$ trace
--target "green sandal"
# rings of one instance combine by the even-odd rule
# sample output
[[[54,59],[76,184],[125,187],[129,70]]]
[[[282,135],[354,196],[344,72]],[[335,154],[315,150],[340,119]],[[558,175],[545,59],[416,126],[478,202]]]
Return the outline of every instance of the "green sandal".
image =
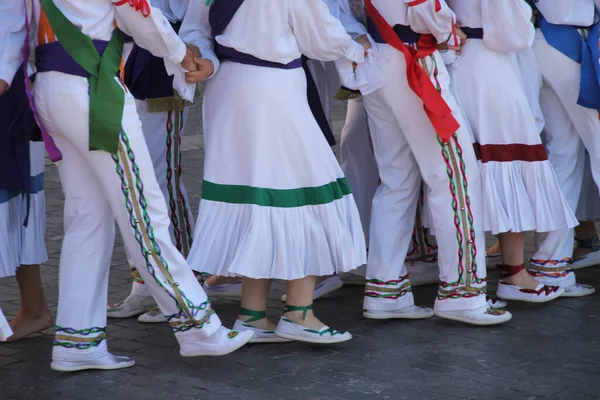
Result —
[[[325,325],[319,330],[309,329],[283,316],[282,316],[275,332],[276,335],[287,339],[319,344],[332,344],[344,342],[352,339],[352,335],[348,332],[334,330]],[[307,306],[297,306],[287,305],[284,309],[283,314],[290,312],[299,311],[303,311],[303,320],[305,320],[308,312],[312,309],[312,304]]]
[[[275,331],[262,329],[250,325],[250,323],[258,321],[267,318],[267,314],[266,311],[255,311],[240,307],[239,316],[250,316],[249,320],[243,321],[237,319],[232,329],[240,331],[252,331],[255,333],[249,343],[275,343],[290,342],[291,340],[280,337],[275,334]]]

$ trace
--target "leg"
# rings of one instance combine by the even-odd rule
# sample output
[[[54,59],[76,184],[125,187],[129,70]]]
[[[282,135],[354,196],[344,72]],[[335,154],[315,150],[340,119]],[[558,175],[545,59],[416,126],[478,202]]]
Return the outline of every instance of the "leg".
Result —
[[[334,330],[323,324],[314,314],[312,310],[313,295],[315,288],[316,276],[308,276],[301,279],[287,281],[287,290],[288,300],[281,319],[275,332],[277,336],[290,340],[295,340],[313,343],[330,344],[344,342],[350,340],[352,337],[351,333]]]
[[[543,136],[549,159],[554,169],[558,183],[562,189],[565,198],[572,209],[576,209],[581,191],[583,181],[585,154],[585,150],[576,130],[560,100],[556,94],[547,84],[541,90],[540,103],[546,119],[546,123]],[[530,273],[542,283],[548,285],[564,287],[568,292],[572,289],[577,289],[575,275],[571,270],[574,242],[574,229],[561,229],[554,231],[537,234],[538,247],[531,260]]]
[[[53,319],[46,301],[44,291],[40,270],[40,265],[22,265],[17,270],[16,275],[21,295],[21,306],[18,316],[9,322],[13,332],[13,334],[7,341],[16,341],[22,338],[49,328],[53,325]]]
[[[341,136],[341,167],[352,189],[353,195],[358,207],[364,232],[368,233],[373,197],[378,185],[379,174],[369,135],[366,111],[362,100],[349,100],[345,124]],[[369,240],[367,235],[366,240]]]
[[[233,329],[241,331],[253,331],[254,335],[250,342],[253,343],[273,343],[288,342],[289,340],[275,335],[275,324],[268,320],[266,311],[267,309],[268,296],[271,284],[271,279],[259,279],[243,278],[242,287],[242,295],[241,306],[239,314]]]
[[[435,305],[436,316],[476,324],[493,324],[505,322],[511,318],[510,314],[488,310],[485,297],[486,285],[485,257],[483,252],[476,251],[484,248],[482,200],[479,170],[472,147],[469,132],[462,128],[446,143],[442,144],[422,108],[422,103],[410,89],[405,79],[399,79],[406,67],[403,57],[399,53],[393,52],[394,62],[380,62],[380,68],[386,80],[386,85],[375,93],[388,100],[382,104],[371,104],[372,95],[367,96],[366,104],[370,119],[380,110],[391,109],[391,115],[387,119],[392,119],[399,129],[392,130],[388,135],[397,137],[400,130],[404,135],[407,146],[400,146],[401,151],[409,147],[414,158],[412,164],[403,163],[393,175],[406,174],[416,170],[415,161],[429,190],[428,204],[432,211],[432,228],[436,235],[440,273],[440,284]],[[449,90],[449,77],[439,54],[435,54],[423,60],[429,70],[436,73],[435,77],[444,98],[459,121],[462,114]],[[387,232],[400,226],[408,227],[403,237],[409,240],[414,220],[414,207],[420,183],[419,174],[413,173],[411,198],[411,217],[395,222]],[[387,178],[379,160],[379,153],[390,147],[390,143],[379,143],[371,129],[383,187]],[[371,243],[375,233],[374,225],[378,191],[374,204]],[[403,258],[408,248],[407,244],[399,248]],[[390,219],[389,212],[381,215],[382,219]]]
[[[192,215],[186,190],[183,184],[181,162],[181,135],[184,129],[184,124],[188,111],[148,112],[148,101],[136,101],[136,107],[141,120],[144,137],[150,153],[156,178],[169,208],[169,214],[171,222],[171,234],[177,248],[185,257],[189,252],[193,236],[192,229]],[[116,318],[127,318],[141,314],[156,305],[136,267],[132,265],[132,274],[134,279],[130,296],[123,301],[109,306],[107,312],[109,317]],[[160,322],[164,321],[160,313],[154,312],[152,316],[148,315],[141,316],[141,322]]]
[[[187,263],[171,242],[169,231],[169,221],[165,202],[156,180],[132,97],[127,94],[118,151],[114,156],[102,151],[89,151],[88,117],[89,101],[87,82],[63,74],[47,73],[41,75],[37,83],[36,103],[45,106],[47,99],[59,93],[63,101],[49,110],[38,107],[46,127],[65,156],[61,168],[65,190],[72,193],[72,206],[66,214],[66,228],[80,227],[84,234],[76,235],[88,245],[70,247],[66,235],[61,262],[61,282],[71,286],[62,301],[72,300],[60,307],[57,322],[61,326],[61,309],[69,312],[68,307],[90,303],[91,312],[85,315],[78,310],[66,316],[85,328],[68,326],[56,332],[66,332],[61,342],[74,345],[63,351],[55,351],[55,360],[71,355],[72,349],[82,342],[81,334],[87,342],[93,339],[95,348],[84,352],[96,352],[101,345],[106,353],[105,325],[90,325],[89,320],[94,319],[99,323],[106,318],[106,309],[101,300],[106,304],[106,289],[111,252],[106,250],[108,238],[108,223],[114,229],[112,214],[116,217],[128,253],[135,265],[144,265],[139,271],[162,311],[166,314],[181,348],[181,354],[187,356],[227,354],[245,344],[252,335],[232,333],[223,328],[210,303]],[[97,262],[98,277],[92,280],[81,266]],[[85,226],[86,211],[92,224],[104,224],[99,232]],[[90,238],[94,240],[101,235],[99,246],[103,250],[97,253],[89,244]],[[87,291],[81,289],[81,284],[90,286]],[[80,257],[86,250],[90,252],[88,257]],[[88,185],[93,187],[89,193],[81,194],[86,191]],[[80,116],[75,120],[72,115]]]
[[[500,273],[500,280],[497,291],[497,295],[500,299],[522,301],[538,303],[547,302],[555,299],[561,296],[565,291],[555,286],[549,287],[538,282],[529,275],[524,266],[525,232],[511,233],[513,232],[506,232],[499,235],[500,251],[502,259],[502,265],[498,266]]]

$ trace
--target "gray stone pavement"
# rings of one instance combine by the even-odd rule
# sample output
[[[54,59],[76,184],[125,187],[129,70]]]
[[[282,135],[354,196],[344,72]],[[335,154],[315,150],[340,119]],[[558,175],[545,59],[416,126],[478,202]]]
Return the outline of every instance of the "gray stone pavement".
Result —
[[[116,353],[134,356],[137,362],[135,367],[120,371],[61,374],[49,369],[53,336],[51,330],[14,344],[0,344],[0,400],[17,399],[207,399],[405,399],[414,400],[437,399],[542,399],[571,400],[600,399],[600,294],[582,299],[560,299],[548,305],[510,304],[514,319],[504,326],[477,328],[433,318],[425,321],[370,321],[361,317],[362,291],[359,287],[348,286],[314,304],[319,316],[335,328],[350,330],[355,338],[346,344],[333,347],[322,347],[294,343],[275,345],[250,345],[227,357],[186,359],[179,356],[176,342],[166,324],[144,325],[134,320],[108,320],[109,348]],[[52,310],[56,311],[58,266],[62,237],[62,193],[55,167],[48,166],[46,181],[47,209],[47,243],[50,259],[42,269],[47,297]],[[184,169],[186,183],[195,210],[199,200],[203,153],[201,136],[197,136],[200,118],[198,108],[193,108],[188,127],[189,136],[185,141]],[[128,295],[131,281],[123,247],[119,240],[114,251],[110,281],[109,301],[118,301]],[[19,292],[14,278],[0,279],[0,304],[7,315],[15,315],[19,307]],[[232,325],[239,304],[234,301],[219,301],[214,306],[226,324]],[[436,286],[415,287],[417,303],[432,306]],[[276,319],[283,307],[279,299],[284,286],[277,282],[272,293],[269,312]],[[579,281],[600,287],[600,268],[592,268],[579,273]],[[344,116],[343,105],[337,105],[334,113],[335,129],[339,134]],[[498,278],[491,271],[491,288]],[[533,247],[530,238],[528,252]]]

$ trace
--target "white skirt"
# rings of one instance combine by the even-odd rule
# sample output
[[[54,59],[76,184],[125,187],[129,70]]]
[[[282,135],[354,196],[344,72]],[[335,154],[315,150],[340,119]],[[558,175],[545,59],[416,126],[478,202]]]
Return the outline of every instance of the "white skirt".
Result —
[[[224,62],[215,76],[207,83],[203,106],[203,118],[205,141],[205,164],[202,197],[192,248],[188,260],[194,270],[218,275],[291,280],[313,275],[320,276],[351,270],[366,263],[365,241],[357,208],[341,169],[310,111],[306,96],[306,79],[302,69],[284,70]]]
[[[45,244],[45,205],[44,182],[44,169],[45,163],[43,142],[32,142],[30,146],[31,156],[31,192],[29,218],[27,227],[23,226],[27,211],[27,197],[21,193],[0,190],[0,277],[13,276],[18,266],[41,264],[48,260]]]
[[[522,83],[521,73],[516,54],[503,54],[489,50],[481,40],[473,39],[466,43],[460,58],[449,67],[453,88],[474,135],[474,145],[481,167],[484,195],[484,229],[493,233],[533,231],[546,232],[577,226],[577,221],[561,191],[541,140],[534,116]]]

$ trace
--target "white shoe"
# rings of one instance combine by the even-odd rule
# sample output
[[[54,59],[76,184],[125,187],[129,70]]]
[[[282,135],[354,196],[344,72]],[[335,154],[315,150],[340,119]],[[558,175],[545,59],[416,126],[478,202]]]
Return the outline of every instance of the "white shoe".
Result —
[[[237,319],[232,329],[242,332],[247,331],[252,331],[254,334],[252,338],[248,343],[278,343],[291,342],[292,340],[281,337],[276,335],[274,330],[267,330],[258,328]]]
[[[185,357],[208,356],[222,356],[231,353],[240,348],[249,342],[255,333],[249,330],[242,332],[234,330],[230,330],[222,326],[208,338],[204,340],[195,340],[187,342],[180,342],[180,354]]]
[[[504,323],[510,321],[512,317],[511,313],[507,311],[490,307],[488,305],[472,310],[446,311],[442,311],[434,310],[435,315],[441,318],[463,322],[474,325],[484,326],[489,325],[494,325]]]
[[[156,306],[156,302],[152,296],[139,296],[141,295],[130,294],[125,300],[118,303],[107,306],[107,318],[127,318],[139,315]]]
[[[366,318],[373,319],[423,319],[432,317],[434,313],[433,309],[429,308],[421,307],[414,305],[395,310],[364,310],[362,315]]]
[[[591,295],[595,293],[595,288],[590,285],[584,284],[579,284],[577,283],[567,287],[563,287],[564,291],[561,297],[582,297]]]
[[[6,341],[9,337],[13,335],[13,331],[12,330],[1,309],[0,310],[0,341]]]
[[[335,291],[341,288],[345,284],[338,275],[332,275],[326,279],[316,286],[313,296],[313,301]],[[280,300],[287,303],[287,296],[288,295],[284,294]]]
[[[93,360],[72,361],[62,360],[53,360],[51,364],[51,369],[63,372],[71,372],[85,370],[111,370],[132,367],[135,363],[134,359],[130,357],[120,356],[116,356],[110,353],[108,353],[101,357]]]
[[[488,305],[488,306],[499,309],[505,308],[508,304],[507,302],[500,299],[496,297],[486,296],[486,301]]]
[[[349,332],[337,331],[332,329],[327,326],[323,326],[320,330],[315,330],[309,329],[301,325],[297,324],[286,318],[282,317],[279,322],[275,331],[276,335],[286,339],[318,344],[333,344],[345,342],[351,340],[352,336]]]
[[[437,261],[433,262],[426,262],[418,260],[412,261],[406,261],[405,265],[407,268],[410,278],[411,285],[414,287],[419,286],[437,283],[439,282],[439,267]]]
[[[594,266],[600,265],[600,249],[595,250],[588,253],[583,256],[573,260],[572,265],[572,269],[575,270],[581,269]]]
[[[564,289],[557,286],[547,286],[539,283],[535,289],[526,289],[501,281],[500,281],[497,288],[496,294],[500,299],[507,300],[521,301],[535,303],[542,303],[554,300],[562,295],[565,291]]]
[[[162,323],[167,321],[166,317],[158,307],[154,307],[138,317],[138,322],[143,323]]]
[[[242,285],[241,281],[234,283],[228,283],[220,285],[210,286],[205,283],[204,282],[203,287],[208,297],[213,298],[213,297],[232,298],[236,298],[241,297]]]

